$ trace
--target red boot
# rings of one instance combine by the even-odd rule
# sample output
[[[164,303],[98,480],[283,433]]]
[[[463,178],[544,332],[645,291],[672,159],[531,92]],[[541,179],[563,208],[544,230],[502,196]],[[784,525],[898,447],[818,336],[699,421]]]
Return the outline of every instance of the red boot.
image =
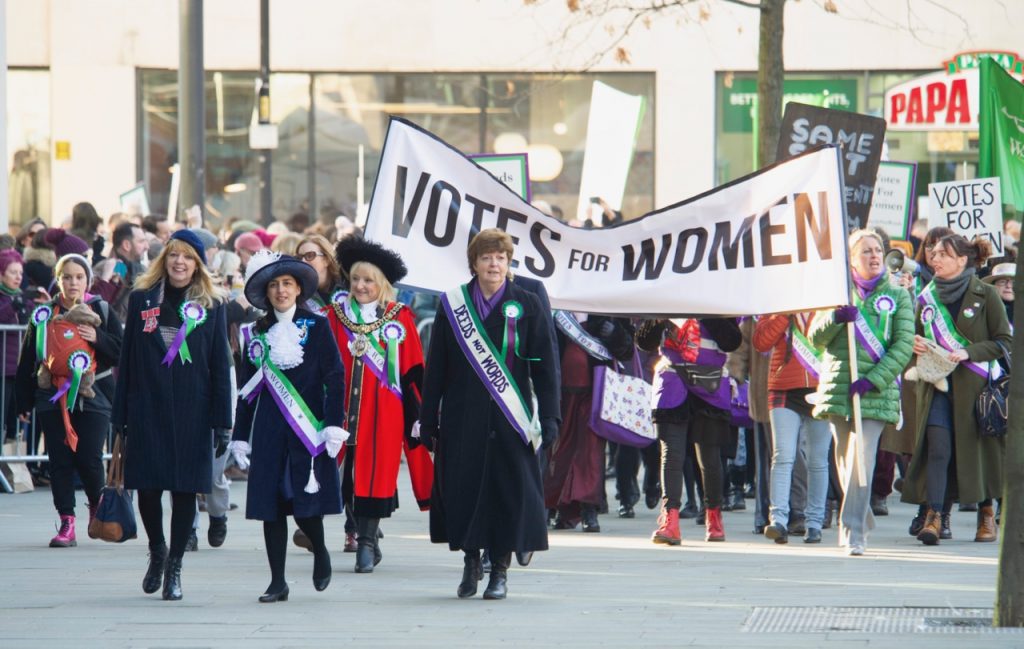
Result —
[[[675,508],[669,509],[663,508],[658,520],[659,526],[652,536],[652,541],[656,544],[677,545],[681,545],[681,537],[679,529],[679,510]]]
[[[60,515],[61,522],[58,533],[55,537],[52,538],[49,544],[50,547],[72,547],[77,546],[75,531],[75,516]]]
[[[706,511],[706,541],[713,542],[720,542],[725,541],[725,536],[722,524],[721,512],[721,508],[708,508]]]

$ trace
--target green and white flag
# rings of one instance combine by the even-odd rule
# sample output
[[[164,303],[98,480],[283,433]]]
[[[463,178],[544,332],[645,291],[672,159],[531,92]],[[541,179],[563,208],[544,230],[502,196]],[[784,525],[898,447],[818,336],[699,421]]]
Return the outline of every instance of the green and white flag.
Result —
[[[980,63],[980,110],[979,114],[980,134],[979,177],[989,177],[998,176],[1001,180],[1003,203],[1011,204],[1019,211],[1024,211],[1024,86],[1004,70],[993,59],[983,59]]]

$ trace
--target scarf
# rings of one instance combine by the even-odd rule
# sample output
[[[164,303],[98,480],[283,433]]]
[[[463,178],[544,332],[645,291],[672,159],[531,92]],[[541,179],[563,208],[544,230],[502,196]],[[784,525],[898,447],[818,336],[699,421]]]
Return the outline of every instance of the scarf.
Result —
[[[960,275],[952,279],[947,280],[936,276],[932,280],[937,287],[940,301],[946,305],[954,304],[960,301],[965,293],[971,279],[975,274],[975,270],[972,266],[964,270]]]
[[[507,279],[502,285],[490,298],[485,298],[480,288],[478,280],[474,279],[472,283],[471,294],[474,306],[482,321],[486,319],[491,312],[500,302],[503,296],[507,286]]]
[[[17,296],[21,294],[20,288],[16,289],[12,289],[1,283],[0,284],[0,292],[6,295],[13,297]]]
[[[688,363],[695,363],[700,350],[701,334],[699,319],[686,319],[681,321],[671,321],[675,326],[675,332],[671,332],[667,335],[664,343],[667,348],[677,351],[682,355],[684,361]]]
[[[885,275],[884,272],[871,279],[865,279],[860,276],[856,270],[851,270],[852,278],[856,289],[861,299],[866,299],[875,289]]]

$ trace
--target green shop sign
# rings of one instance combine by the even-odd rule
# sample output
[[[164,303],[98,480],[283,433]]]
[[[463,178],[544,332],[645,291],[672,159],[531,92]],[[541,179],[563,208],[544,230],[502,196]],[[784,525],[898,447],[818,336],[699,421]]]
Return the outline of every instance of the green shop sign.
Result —
[[[857,79],[797,79],[783,81],[783,106],[790,101],[840,110],[857,111]],[[754,129],[754,119],[753,114],[757,101],[757,83],[755,79],[747,78],[735,78],[731,87],[723,87],[723,115],[722,124],[723,132],[732,133],[752,133]]]

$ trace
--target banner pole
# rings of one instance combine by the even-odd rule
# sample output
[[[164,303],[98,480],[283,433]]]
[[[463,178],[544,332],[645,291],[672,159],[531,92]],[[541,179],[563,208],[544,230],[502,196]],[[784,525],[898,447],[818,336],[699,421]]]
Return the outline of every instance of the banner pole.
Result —
[[[862,487],[868,483],[864,463],[865,459],[864,454],[863,429],[862,424],[860,395],[854,393],[851,397],[855,437],[853,441],[858,482]],[[850,382],[851,386],[859,379],[857,363],[857,353],[855,335],[855,324],[851,321],[847,326],[848,350],[850,361]]]

